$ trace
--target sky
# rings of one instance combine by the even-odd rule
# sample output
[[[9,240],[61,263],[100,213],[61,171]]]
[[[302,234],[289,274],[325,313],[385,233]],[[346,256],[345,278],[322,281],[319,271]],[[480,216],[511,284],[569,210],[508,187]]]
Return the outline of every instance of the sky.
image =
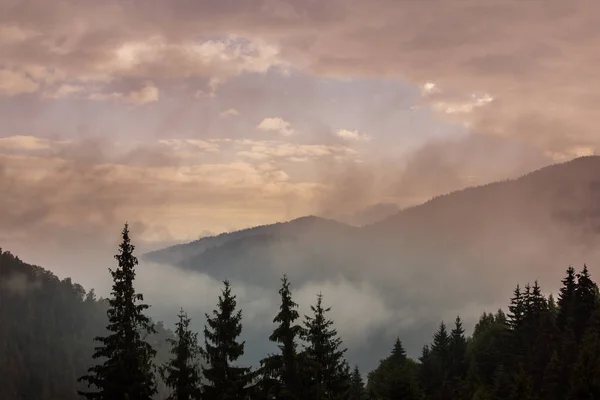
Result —
[[[141,251],[217,233],[314,214],[332,217],[350,214],[380,203],[405,207],[457,189],[516,176],[555,162],[596,153],[600,148],[597,124],[599,92],[600,3],[594,0],[419,0],[144,0],[0,0],[0,244],[31,262],[42,264],[62,275],[87,276],[82,272],[109,261],[123,223],[128,220]]]

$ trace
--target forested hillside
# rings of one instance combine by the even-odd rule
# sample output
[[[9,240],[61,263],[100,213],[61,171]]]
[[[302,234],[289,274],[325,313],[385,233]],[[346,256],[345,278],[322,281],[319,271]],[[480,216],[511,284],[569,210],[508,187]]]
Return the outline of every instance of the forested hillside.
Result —
[[[0,400],[19,400],[23,399],[40,400],[58,399],[63,400],[78,399],[77,390],[83,387],[76,382],[91,364],[94,347],[93,338],[106,332],[108,303],[106,299],[96,299],[93,289],[86,293],[84,288],[68,279],[60,280],[53,274],[40,267],[27,264],[9,252],[0,250],[0,373],[1,379]],[[157,350],[157,362],[167,359],[168,350],[166,340],[173,335],[160,324],[156,324],[156,332],[149,340]]]

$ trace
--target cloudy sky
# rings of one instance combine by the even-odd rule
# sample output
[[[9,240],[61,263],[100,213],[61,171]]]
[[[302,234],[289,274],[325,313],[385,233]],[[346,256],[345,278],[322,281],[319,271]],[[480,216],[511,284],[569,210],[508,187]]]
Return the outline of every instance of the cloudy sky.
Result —
[[[224,0],[79,1],[71,0],[0,0],[0,183],[4,191],[0,203],[1,237],[21,250],[23,242],[78,240],[98,232],[112,231],[126,219],[138,223],[145,241],[175,241],[304,215],[349,212],[380,202],[414,204],[440,193],[474,184],[512,176],[549,163],[597,151],[598,58],[600,5],[595,1],[429,0],[248,0],[243,2]]]

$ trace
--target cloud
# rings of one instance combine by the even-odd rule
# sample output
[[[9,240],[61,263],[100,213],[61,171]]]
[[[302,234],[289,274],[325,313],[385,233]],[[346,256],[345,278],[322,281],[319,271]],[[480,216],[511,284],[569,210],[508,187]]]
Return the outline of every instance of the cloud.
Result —
[[[26,74],[21,71],[17,71],[9,69],[0,69],[0,95],[11,96],[21,94],[32,93],[38,90],[39,86],[36,82],[29,78]]]
[[[216,141],[209,141],[194,139],[163,139],[158,142],[163,145],[168,146],[174,151],[176,151],[179,156],[187,158],[196,156],[200,153],[218,153],[220,150],[220,144]]]
[[[151,82],[144,82],[144,84],[138,89],[133,90],[127,93],[111,92],[113,93],[93,93],[88,97],[92,100],[108,100],[112,99],[131,104],[140,105],[148,104],[157,102],[159,99],[159,89]]]
[[[32,136],[20,135],[11,136],[0,138],[0,151],[4,150],[21,151],[29,152],[31,151],[48,150],[59,146],[68,144],[68,141],[59,141],[40,138]]]
[[[225,118],[230,117],[237,116],[240,114],[238,110],[234,108],[230,108],[220,113],[219,115],[221,118]]]
[[[290,123],[278,117],[273,118],[267,118],[263,119],[261,123],[257,127],[257,129],[269,132],[269,131],[276,132],[284,136],[289,136],[295,133],[292,128]]]
[[[344,157],[350,157],[357,154],[357,151],[347,147],[332,145],[306,144],[298,144],[275,141],[263,141],[243,140],[236,143],[248,149],[237,152],[237,155],[244,158],[259,160],[273,159],[278,160],[287,160],[297,162],[301,162],[324,157],[329,158]]]
[[[366,134],[361,133],[355,130],[353,131],[345,129],[341,129],[336,132],[337,136],[345,140],[360,141],[366,141],[370,140],[370,136]]]

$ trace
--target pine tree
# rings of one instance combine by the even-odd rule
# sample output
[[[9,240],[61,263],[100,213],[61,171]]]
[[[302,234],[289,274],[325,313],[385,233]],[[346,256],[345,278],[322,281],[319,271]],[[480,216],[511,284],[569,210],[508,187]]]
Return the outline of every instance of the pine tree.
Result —
[[[431,353],[433,357],[433,363],[435,370],[434,380],[435,384],[436,390],[433,399],[444,399],[450,396],[450,392],[452,391],[449,376],[451,361],[450,338],[445,324],[442,320],[439,326],[433,337],[433,341],[431,347]]]
[[[200,373],[198,363],[200,352],[196,333],[191,332],[189,327],[190,319],[182,308],[178,316],[179,320],[176,325],[176,339],[167,339],[172,347],[171,351],[173,358],[161,368],[161,374],[165,382],[172,390],[171,400],[197,400],[201,398],[200,379]]]
[[[280,310],[272,322],[279,324],[269,338],[272,341],[278,343],[281,354],[272,355],[261,361],[263,371],[267,378],[274,379],[276,382],[275,391],[280,399],[295,399],[300,391],[300,382],[296,339],[302,332],[302,326],[293,323],[300,317],[296,309],[298,306],[292,299],[290,288],[290,284],[285,274],[282,280],[282,286],[279,291],[281,298]]]
[[[245,398],[248,386],[252,378],[249,368],[238,367],[231,365],[243,355],[245,343],[236,341],[242,330],[242,310],[236,311],[236,296],[232,294],[229,281],[224,281],[224,288],[218,299],[217,309],[213,311],[212,317],[206,314],[207,324],[204,329],[205,347],[202,352],[209,366],[201,368],[205,378],[210,383],[203,385],[204,398],[208,399],[229,400],[240,400]]]
[[[464,330],[461,319],[458,315],[455,321],[455,325],[450,334],[450,344],[449,342],[450,360],[449,377],[451,381],[452,391],[457,399],[458,398],[462,397],[463,387],[467,371],[466,357],[467,347],[467,342],[464,334]]]
[[[575,292],[577,287],[576,280],[575,269],[571,266],[567,270],[567,276],[561,281],[563,285],[559,292],[558,300],[557,307],[558,305],[557,325],[562,332],[569,326],[572,326],[575,313],[576,296]]]
[[[390,358],[393,362],[399,365],[401,365],[405,362],[407,357],[406,352],[399,337],[395,341],[394,345]]]
[[[575,336],[578,341],[582,338],[588,324],[589,319],[597,307],[598,300],[597,289],[598,291],[596,284],[591,279],[587,266],[585,264],[581,272],[577,274],[577,283],[575,291],[575,307],[574,330]]]
[[[513,293],[513,296],[510,301],[508,319],[508,323],[511,329],[514,331],[518,330],[521,326],[524,320],[525,316],[525,304],[523,296],[520,289],[518,284]]]
[[[352,373],[351,380],[351,385],[348,400],[366,400],[366,392],[364,383],[362,377],[358,368],[356,365]]]
[[[333,321],[327,318],[326,314],[331,308],[324,308],[322,304],[323,297],[320,293],[317,297],[317,304],[311,307],[314,316],[305,316],[304,339],[307,343],[304,350],[304,357],[308,365],[308,369],[312,378],[308,384],[312,399],[319,400],[323,399],[344,398],[349,388],[349,369],[344,357],[346,350],[341,348],[342,342],[333,326]]]
[[[405,400],[419,399],[421,394],[419,389],[416,363],[407,357],[401,342],[398,337],[395,343],[391,355],[381,361],[377,369],[371,372],[368,379],[367,392],[370,398],[381,399],[407,399]]]
[[[101,344],[95,350],[93,358],[103,360],[103,362],[88,369],[89,374],[81,377],[78,381],[85,381],[89,386],[94,386],[99,390],[95,392],[77,392],[91,400],[150,400],[157,391],[152,361],[156,352],[144,339],[143,335],[155,333],[154,327],[144,312],[149,306],[142,303],[143,295],[135,292],[133,285],[135,277],[135,267],[139,262],[133,254],[134,248],[130,241],[128,225],[126,223],[122,233],[122,242],[119,248],[119,253],[114,257],[118,262],[118,268],[114,271],[109,269],[114,281],[108,311],[109,324],[106,329],[111,333],[107,336],[94,338]]]
[[[546,298],[542,294],[540,287],[536,279],[532,288],[531,287],[530,303],[530,307],[529,314],[528,318],[537,322],[543,314],[548,310],[548,306]]]
[[[438,331],[434,335],[432,344],[431,349],[432,354],[436,357],[441,366],[444,371],[447,371],[450,364],[450,360],[451,356],[450,351],[450,337],[447,330],[445,323],[442,321],[439,326]]]

